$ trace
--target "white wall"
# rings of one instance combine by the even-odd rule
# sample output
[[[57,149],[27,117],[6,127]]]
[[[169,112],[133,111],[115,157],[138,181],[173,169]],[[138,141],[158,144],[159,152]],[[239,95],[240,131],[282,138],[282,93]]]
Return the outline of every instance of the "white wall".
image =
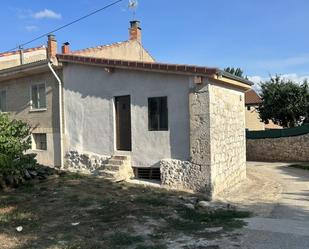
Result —
[[[132,152],[130,154],[132,157],[132,165],[140,167],[158,166],[159,160],[169,158],[183,160],[189,160],[189,106],[188,102],[189,94],[189,78],[185,76],[117,69],[112,73],[105,72],[103,68],[72,64],[67,64],[64,69],[65,134],[66,150],[77,150],[80,152],[91,152],[103,155],[123,154],[120,152],[115,152],[114,121],[114,96],[131,95]],[[167,95],[168,99],[169,131],[148,131],[148,97],[158,97]]]

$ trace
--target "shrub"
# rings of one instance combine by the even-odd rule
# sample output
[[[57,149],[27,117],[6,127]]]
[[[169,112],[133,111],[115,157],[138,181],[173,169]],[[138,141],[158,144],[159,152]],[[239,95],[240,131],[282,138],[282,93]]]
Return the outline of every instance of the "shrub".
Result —
[[[22,170],[28,167],[36,165],[35,156],[37,155],[31,154],[25,154],[26,151],[31,148],[31,127],[26,123],[22,121],[13,119],[12,121],[7,114],[0,114],[0,174],[17,174]]]

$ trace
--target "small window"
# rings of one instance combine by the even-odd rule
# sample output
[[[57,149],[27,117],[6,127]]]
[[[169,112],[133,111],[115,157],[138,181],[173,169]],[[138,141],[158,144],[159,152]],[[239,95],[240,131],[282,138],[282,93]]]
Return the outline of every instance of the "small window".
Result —
[[[6,100],[6,91],[4,90],[0,90],[0,114],[1,112],[5,112],[7,111]]]
[[[148,108],[149,130],[152,131],[159,131],[168,130],[168,114],[167,97],[156,97],[152,98],[148,98]]]
[[[33,141],[34,139],[33,149],[38,150],[47,150],[47,139],[46,134],[40,133],[35,133],[37,134],[33,134]]]
[[[31,105],[32,109],[42,109],[46,108],[46,93],[45,84],[40,84],[38,85],[33,85],[31,88]]]
[[[247,110],[250,111],[251,110],[251,106],[247,106]]]

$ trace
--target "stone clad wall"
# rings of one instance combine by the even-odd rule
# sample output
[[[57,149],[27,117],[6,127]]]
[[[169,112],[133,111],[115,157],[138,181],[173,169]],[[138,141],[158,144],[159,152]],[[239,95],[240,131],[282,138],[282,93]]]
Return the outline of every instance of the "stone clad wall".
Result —
[[[196,85],[191,88],[191,92],[189,96],[190,110],[190,160],[191,166],[189,171],[187,171],[188,175],[188,182],[184,185],[189,186],[191,190],[197,191],[204,192],[210,195],[212,191],[211,180],[211,172],[210,149],[210,130],[209,95],[209,84],[203,84],[201,85]]]
[[[211,179],[213,191],[213,195],[235,186],[246,178],[245,125],[244,93],[240,91],[230,89],[214,84],[210,84],[210,129],[211,175]]]
[[[167,159],[160,162],[161,178],[161,183],[172,188],[192,190],[194,191],[203,192],[211,198],[212,187],[211,182],[210,146],[210,133],[209,126],[210,128],[209,107],[209,84],[203,84],[201,85],[192,86],[189,96],[190,122],[190,161],[184,161]]]
[[[247,139],[247,160],[254,161],[270,161],[293,162],[304,162],[309,161],[309,134],[305,134],[305,135],[289,137],[274,138],[258,139]]]
[[[229,89],[224,86],[219,86],[211,82],[204,82],[204,84],[194,86],[191,90],[189,98],[190,108],[190,162],[175,160],[162,160],[160,164],[161,172],[162,184],[167,185],[173,188],[188,189],[195,191],[204,192],[210,199],[220,192],[235,186],[246,178],[245,127],[245,122],[244,95],[241,91]]]

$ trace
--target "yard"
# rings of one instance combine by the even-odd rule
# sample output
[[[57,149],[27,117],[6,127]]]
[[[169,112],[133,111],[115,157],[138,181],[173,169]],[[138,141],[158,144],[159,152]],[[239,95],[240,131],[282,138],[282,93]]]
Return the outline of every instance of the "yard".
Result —
[[[195,208],[193,210],[191,203],[195,204],[197,200],[203,200],[202,196],[192,195],[185,193],[169,191],[164,189],[147,187],[125,183],[114,183],[98,178],[74,174],[66,174],[60,177],[42,181],[33,181],[19,188],[4,192],[0,192],[0,249],[21,249],[38,248],[67,249],[124,248],[141,249],[145,248],[152,249],[181,248],[188,249],[219,248],[220,243],[225,240],[234,242],[237,247],[237,228],[243,227],[244,223],[240,218],[248,217],[249,213],[237,211],[233,209]]]

